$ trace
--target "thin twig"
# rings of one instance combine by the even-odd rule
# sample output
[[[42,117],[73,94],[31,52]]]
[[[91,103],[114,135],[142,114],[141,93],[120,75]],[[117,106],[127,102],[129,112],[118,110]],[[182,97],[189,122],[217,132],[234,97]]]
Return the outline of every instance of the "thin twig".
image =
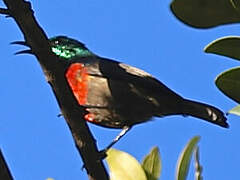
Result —
[[[0,14],[9,15],[10,15],[9,10],[4,8],[0,8]]]

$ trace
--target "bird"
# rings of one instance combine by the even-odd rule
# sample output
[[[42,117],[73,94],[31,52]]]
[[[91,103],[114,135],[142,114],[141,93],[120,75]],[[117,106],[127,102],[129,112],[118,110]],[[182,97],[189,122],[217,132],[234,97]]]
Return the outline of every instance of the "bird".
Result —
[[[192,116],[225,128],[229,127],[225,114],[219,109],[211,105],[183,98],[183,97],[176,93],[150,74],[142,70],[124,63],[99,56],[91,51],[82,43],[77,40],[64,36],[56,36],[49,39],[51,51],[58,57],[69,62],[64,75],[65,78],[74,98],[78,105],[84,107],[87,113],[83,118],[90,123],[109,128],[117,128],[122,130],[119,134],[105,149],[107,150],[111,147],[131,129],[134,125],[147,122],[153,119],[153,117],[162,117],[174,115]]]

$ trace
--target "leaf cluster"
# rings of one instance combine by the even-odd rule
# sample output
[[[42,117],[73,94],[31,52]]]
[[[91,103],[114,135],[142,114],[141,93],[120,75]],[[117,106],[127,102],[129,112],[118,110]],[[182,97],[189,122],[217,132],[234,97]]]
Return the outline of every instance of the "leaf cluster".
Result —
[[[240,23],[240,2],[237,0],[174,0],[171,4],[171,11],[179,20],[188,25],[195,28],[212,28],[221,25],[236,23]],[[226,96],[230,98],[239,104],[240,102],[240,94],[239,96],[240,88],[240,67],[235,67],[219,74],[216,78],[215,83],[219,90],[223,92]],[[225,36],[214,41],[208,44],[203,50],[207,53],[211,53],[231,58],[240,61],[240,36]],[[229,113],[240,115],[240,104],[229,111]]]
[[[134,157],[129,154],[125,152],[114,149],[110,149],[107,154],[108,155],[106,159],[109,166],[111,180],[158,180],[160,177],[162,166],[159,150],[156,146],[150,152],[150,153],[146,155],[140,164]],[[192,156],[194,155],[195,159],[195,174],[196,180],[201,180],[202,178],[201,174],[202,168],[199,162],[199,156],[197,143],[199,142],[200,138],[199,136],[195,136],[190,140],[184,148],[179,156],[178,161],[176,167],[176,180],[186,180],[187,178]]]

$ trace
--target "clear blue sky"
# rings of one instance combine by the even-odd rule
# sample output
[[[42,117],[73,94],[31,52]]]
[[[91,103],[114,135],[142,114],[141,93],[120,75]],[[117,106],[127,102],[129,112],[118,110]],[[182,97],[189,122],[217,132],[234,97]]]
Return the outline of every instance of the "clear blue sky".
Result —
[[[220,73],[232,67],[239,65],[239,62],[219,56],[205,54],[202,48],[213,40],[225,35],[239,35],[239,25],[225,26],[207,30],[199,30],[188,27],[176,20],[169,10],[170,1],[152,0],[145,1],[133,0],[106,0],[102,1],[96,0],[79,0],[45,1],[31,0],[37,19],[49,37],[57,35],[66,35],[77,39],[83,42],[98,55],[115,59],[140,68],[152,74],[178,93],[185,97],[214,105],[220,108],[225,112],[237,104],[225,97],[215,86],[214,79]],[[1,118],[0,129],[0,145],[14,176],[18,180],[43,180],[49,177],[59,180],[68,180],[87,179],[85,171],[81,171],[82,162],[75,147],[69,130],[63,118],[56,117],[60,111],[50,87],[46,82],[41,69],[35,57],[28,55],[14,56],[13,53],[24,48],[17,46],[11,46],[10,42],[23,39],[22,34],[12,19],[0,16],[0,47],[1,59],[0,82],[0,96],[1,100],[0,107]],[[240,118],[229,114],[230,129],[224,129],[197,119],[190,117],[175,116],[162,118],[156,118],[150,122],[136,126],[114,147],[132,154],[139,160],[154,146],[159,146],[163,163],[162,180],[174,179],[175,171],[175,166],[179,153],[190,138],[196,135],[200,135],[200,153],[204,179],[240,179],[239,171],[240,151],[239,136]],[[115,136],[119,131],[90,125],[94,135],[100,148],[104,148]],[[193,179],[192,172],[188,179]],[[4,5],[1,0],[0,5]]]

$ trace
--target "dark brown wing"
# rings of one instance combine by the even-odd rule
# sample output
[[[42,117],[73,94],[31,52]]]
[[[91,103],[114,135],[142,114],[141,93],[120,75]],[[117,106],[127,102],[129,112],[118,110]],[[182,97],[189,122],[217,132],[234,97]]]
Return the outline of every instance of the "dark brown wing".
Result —
[[[136,101],[140,100],[138,105],[135,102],[135,105],[142,106],[144,107],[146,105],[145,109],[149,111],[145,113],[152,116],[161,116],[175,114],[182,114],[181,103],[183,102],[183,98],[170,89],[162,83],[146,72],[137,68],[115,61],[103,58],[98,58],[97,63],[92,63],[96,65],[89,66],[91,72],[97,76],[103,77],[107,79],[110,90],[114,98],[118,102],[122,104],[126,104],[126,98],[135,97]],[[121,84],[118,89],[117,86],[113,84]],[[151,112],[147,107],[147,106],[152,109]],[[134,103],[133,98],[131,102]],[[129,92],[129,97],[127,93],[127,92]],[[142,121],[141,119],[138,121]]]
[[[176,93],[163,84],[163,83],[156,79],[148,73],[140,69],[115,61],[103,58],[101,58],[99,62],[99,69],[103,76],[107,77],[106,78],[125,82],[126,83],[130,83],[134,85],[139,88],[146,89],[150,92],[173,98],[181,98],[181,96]]]

